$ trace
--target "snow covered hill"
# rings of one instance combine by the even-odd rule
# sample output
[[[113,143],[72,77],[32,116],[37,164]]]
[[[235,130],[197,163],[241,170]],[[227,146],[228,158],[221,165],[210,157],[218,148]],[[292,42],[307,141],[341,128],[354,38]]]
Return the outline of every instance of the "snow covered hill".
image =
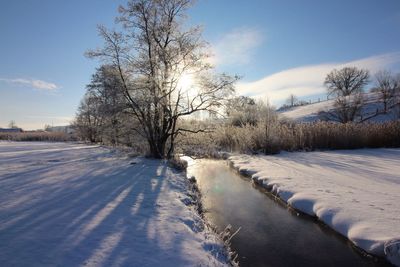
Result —
[[[318,114],[321,112],[327,112],[333,109],[334,105],[334,100],[327,100],[306,105],[283,109],[278,111],[278,114],[283,118],[287,118],[299,122],[312,122],[317,121],[322,119]],[[363,118],[369,117],[375,114],[377,109],[381,110],[383,105],[379,100],[379,95],[376,93],[364,93],[364,101],[365,105],[362,112]],[[394,110],[384,115],[382,114],[372,118],[367,121],[374,122],[380,122],[387,121],[395,119],[399,117],[399,110]]]
[[[227,266],[226,259],[223,255],[223,246],[213,233],[204,228],[202,220],[197,214],[193,206],[185,206],[191,201],[187,193],[187,182],[185,176],[172,170],[162,161],[142,159],[131,160],[103,147],[61,143],[24,143],[0,142],[0,266],[179,266]]]
[[[317,152],[305,152],[283,153],[272,156],[252,156],[244,155],[234,156],[230,158],[235,168],[252,176],[253,180],[267,188],[294,208],[316,217],[349,239],[357,246],[372,254],[384,257],[400,267],[400,149],[362,149],[360,150]]]

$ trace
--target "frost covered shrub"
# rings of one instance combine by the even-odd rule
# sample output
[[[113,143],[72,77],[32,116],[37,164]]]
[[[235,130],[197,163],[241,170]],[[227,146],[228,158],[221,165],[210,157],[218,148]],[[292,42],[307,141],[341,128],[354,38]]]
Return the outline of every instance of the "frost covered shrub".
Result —
[[[213,141],[216,142],[217,146],[221,148],[230,152],[234,152],[236,151],[244,153],[253,153],[260,149],[264,142],[264,133],[262,128],[258,126],[248,125],[237,127],[229,125],[224,127],[219,128],[213,135]]]

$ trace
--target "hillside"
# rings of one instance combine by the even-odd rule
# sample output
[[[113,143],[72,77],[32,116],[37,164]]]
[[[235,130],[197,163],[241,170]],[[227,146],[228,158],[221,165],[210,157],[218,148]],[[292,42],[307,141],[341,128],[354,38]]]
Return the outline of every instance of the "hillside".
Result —
[[[334,100],[328,100],[319,102],[306,105],[283,109],[278,110],[279,115],[283,118],[291,119],[297,122],[312,122],[322,120],[322,117],[318,115],[320,113],[332,111],[334,103]],[[380,102],[378,93],[364,93],[364,102],[365,104],[362,113],[362,118],[370,117],[376,114],[376,110],[382,110],[383,104]],[[373,117],[366,121],[375,122],[382,122],[392,120],[399,118],[399,109],[395,110],[392,110],[386,114],[382,114]]]

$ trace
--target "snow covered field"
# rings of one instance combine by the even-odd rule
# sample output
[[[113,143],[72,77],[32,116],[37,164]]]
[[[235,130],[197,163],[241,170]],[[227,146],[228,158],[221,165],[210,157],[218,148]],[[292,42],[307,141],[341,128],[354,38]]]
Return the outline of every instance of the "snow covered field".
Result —
[[[193,207],[183,204],[189,200],[186,194],[187,184],[184,175],[174,172],[161,161],[141,159],[136,159],[136,164],[130,164],[133,160],[101,147],[59,143],[16,143],[0,142],[0,266],[225,266],[225,257],[221,254],[222,246],[212,233],[207,230],[202,230],[202,221],[197,215]]]
[[[245,173],[251,174],[253,179],[268,188],[293,207],[306,213],[317,217],[322,221],[343,235],[349,238],[354,244],[370,253],[388,258],[394,264],[400,266],[400,149],[363,149],[361,150],[344,151],[283,153],[272,156],[249,156],[245,155],[233,156],[229,159],[236,168]]]

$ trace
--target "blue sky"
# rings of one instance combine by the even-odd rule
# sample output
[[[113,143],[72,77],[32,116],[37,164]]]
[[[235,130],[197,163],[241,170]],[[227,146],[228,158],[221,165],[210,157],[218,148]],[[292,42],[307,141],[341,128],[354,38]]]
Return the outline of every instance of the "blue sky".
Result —
[[[293,93],[305,100],[321,96],[324,92],[322,82],[327,72],[334,68],[353,65],[370,69],[372,73],[380,69],[390,69],[395,72],[400,71],[400,0],[338,0],[334,1],[308,0],[297,1],[281,0],[268,1],[264,0],[198,0],[196,5],[190,10],[190,24],[204,24],[204,37],[211,45],[217,70],[242,75],[242,79],[238,85],[238,93],[266,99],[279,106],[288,94]],[[127,1],[105,0],[65,1],[56,0],[15,0],[0,2],[0,127],[5,127],[11,119],[25,129],[43,128],[44,124],[62,125],[68,123],[73,117],[91,76],[98,62],[87,59],[83,55],[86,50],[102,45],[102,40],[97,36],[96,25],[101,24],[112,27],[118,5]]]

